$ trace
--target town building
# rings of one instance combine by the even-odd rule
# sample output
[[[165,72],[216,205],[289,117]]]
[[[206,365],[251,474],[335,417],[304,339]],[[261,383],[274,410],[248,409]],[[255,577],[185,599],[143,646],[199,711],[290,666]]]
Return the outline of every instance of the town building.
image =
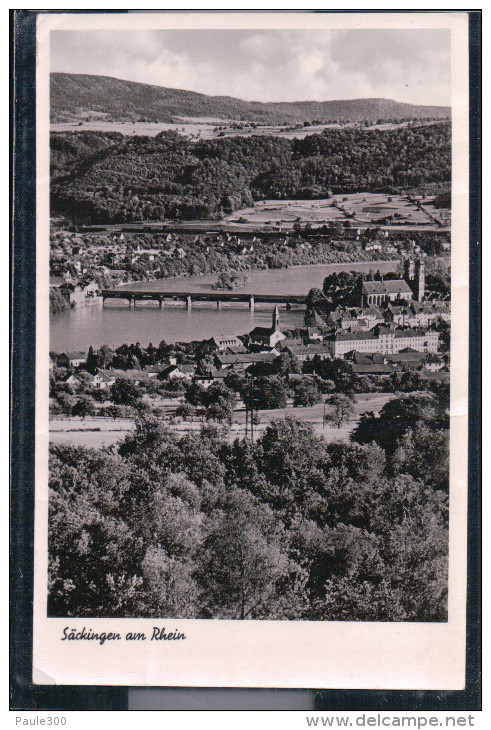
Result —
[[[315,357],[322,359],[330,359],[331,355],[331,350],[329,345],[321,344],[301,344],[289,343],[282,349],[301,361],[307,361],[312,359]]]
[[[255,327],[249,334],[249,345],[254,346],[273,348],[281,341],[286,339],[286,337],[280,329],[280,318],[278,306],[276,305],[274,309],[272,320],[272,326],[268,328],[262,327]]]
[[[147,382],[149,378],[148,374],[144,371],[137,369],[104,369],[100,371],[107,377],[111,378],[114,382],[118,379],[128,380],[132,382],[136,385],[138,385],[143,382]]]
[[[421,303],[416,301],[412,301],[407,305],[398,305],[390,304],[385,308],[384,313],[385,321],[399,326],[412,327],[429,327],[433,322],[441,320],[446,322],[450,322],[451,312],[450,305],[445,302],[439,301]]]
[[[406,348],[410,348],[422,352],[438,352],[439,340],[439,333],[435,331],[430,331],[418,329],[386,327],[379,325],[372,330],[355,332],[341,332],[328,336],[325,341],[328,347],[331,357],[336,358],[342,357],[354,349],[363,353],[378,352],[382,354],[394,354]]]
[[[405,280],[399,279],[398,280],[366,281],[362,281],[361,307],[378,307],[388,302],[392,302],[400,300],[405,300],[410,301],[412,298],[412,289]]]
[[[194,374],[194,366],[187,364],[183,364],[179,365],[170,365],[162,370],[159,375],[159,379],[164,380],[191,380]]]
[[[92,281],[85,285],[78,285],[80,284],[73,285],[68,283],[61,286],[60,289],[61,293],[67,298],[71,306],[78,306],[84,304],[89,300],[92,300],[100,296],[100,290],[99,286],[96,282]]]
[[[62,353],[58,356],[56,361],[57,367],[70,368],[77,368],[82,366],[86,364],[87,358],[86,353],[79,351],[72,352]]]
[[[212,346],[219,351],[224,351],[228,349],[233,349],[237,348],[241,350],[244,348],[242,340],[238,337],[234,335],[228,335],[220,334],[214,336],[211,341]]]
[[[239,371],[243,371],[254,364],[265,362],[273,362],[279,354],[278,350],[274,349],[269,352],[264,353],[246,353],[234,354],[216,353],[215,358],[215,364],[218,370],[222,370],[229,369]]]

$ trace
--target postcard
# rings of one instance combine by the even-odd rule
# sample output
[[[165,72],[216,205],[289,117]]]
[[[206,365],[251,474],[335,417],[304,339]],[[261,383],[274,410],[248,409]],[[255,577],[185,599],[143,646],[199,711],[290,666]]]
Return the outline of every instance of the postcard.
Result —
[[[465,687],[469,253],[468,14],[462,11],[417,13],[193,12],[176,13],[40,13],[37,26],[37,193],[35,578],[33,676],[34,684],[456,690]]]

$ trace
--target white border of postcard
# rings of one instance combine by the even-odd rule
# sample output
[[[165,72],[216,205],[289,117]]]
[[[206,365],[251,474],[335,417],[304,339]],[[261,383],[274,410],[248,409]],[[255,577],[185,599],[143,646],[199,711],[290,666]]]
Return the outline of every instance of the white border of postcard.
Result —
[[[34,684],[325,688],[459,690],[465,687],[467,487],[468,315],[468,96],[468,20],[466,12],[418,13],[293,13],[282,11],[263,13],[91,14],[42,14],[38,16],[37,59],[37,268],[35,568],[33,670]],[[394,623],[200,620],[148,619],[79,619],[47,618],[48,386],[49,320],[48,290],[49,274],[49,43],[50,30],[136,29],[211,28],[327,29],[338,28],[449,28],[452,35],[452,277],[450,547],[449,615],[446,623]],[[148,642],[60,642],[65,626],[110,632],[144,632],[150,636],[155,625],[185,633],[186,641]]]

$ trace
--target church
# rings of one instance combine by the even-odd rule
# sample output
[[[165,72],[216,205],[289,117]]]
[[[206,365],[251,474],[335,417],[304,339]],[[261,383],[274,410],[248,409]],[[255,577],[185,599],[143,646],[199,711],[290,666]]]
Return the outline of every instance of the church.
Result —
[[[249,334],[249,345],[270,348],[274,348],[276,344],[286,338],[280,329],[280,319],[278,306],[276,305],[274,309],[272,320],[272,325],[270,328],[262,327],[255,327]]]
[[[361,293],[361,307],[381,306],[390,302],[403,301],[409,302],[414,299],[419,302],[423,300],[425,293],[425,270],[424,261],[420,258],[416,260],[407,258],[403,261],[404,269],[404,278],[378,281],[363,281]]]

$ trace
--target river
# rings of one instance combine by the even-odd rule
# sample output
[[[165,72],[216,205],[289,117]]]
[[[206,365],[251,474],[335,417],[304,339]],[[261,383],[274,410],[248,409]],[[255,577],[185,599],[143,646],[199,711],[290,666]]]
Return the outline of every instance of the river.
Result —
[[[96,348],[106,344],[113,348],[125,343],[140,342],[143,347],[151,342],[157,346],[163,339],[167,342],[202,340],[218,334],[244,334],[256,326],[267,326],[271,323],[272,305],[256,305],[255,311],[251,312],[246,304],[224,304],[219,311],[213,303],[193,303],[192,309],[188,311],[182,303],[166,303],[161,310],[155,302],[138,303],[130,309],[125,301],[110,300],[103,306],[100,302],[59,313],[50,317],[50,349],[56,352],[86,350],[91,345]],[[252,293],[284,293],[305,295],[313,287],[321,288],[324,278],[335,271],[367,271],[371,268],[386,273],[395,269],[399,261],[385,261],[299,266],[284,269],[248,271],[248,283],[234,291]],[[219,274],[204,275],[146,282],[135,282],[127,286],[133,289],[211,292]],[[288,310],[281,306],[280,313],[281,327],[285,329],[298,327],[303,324],[304,307]]]

